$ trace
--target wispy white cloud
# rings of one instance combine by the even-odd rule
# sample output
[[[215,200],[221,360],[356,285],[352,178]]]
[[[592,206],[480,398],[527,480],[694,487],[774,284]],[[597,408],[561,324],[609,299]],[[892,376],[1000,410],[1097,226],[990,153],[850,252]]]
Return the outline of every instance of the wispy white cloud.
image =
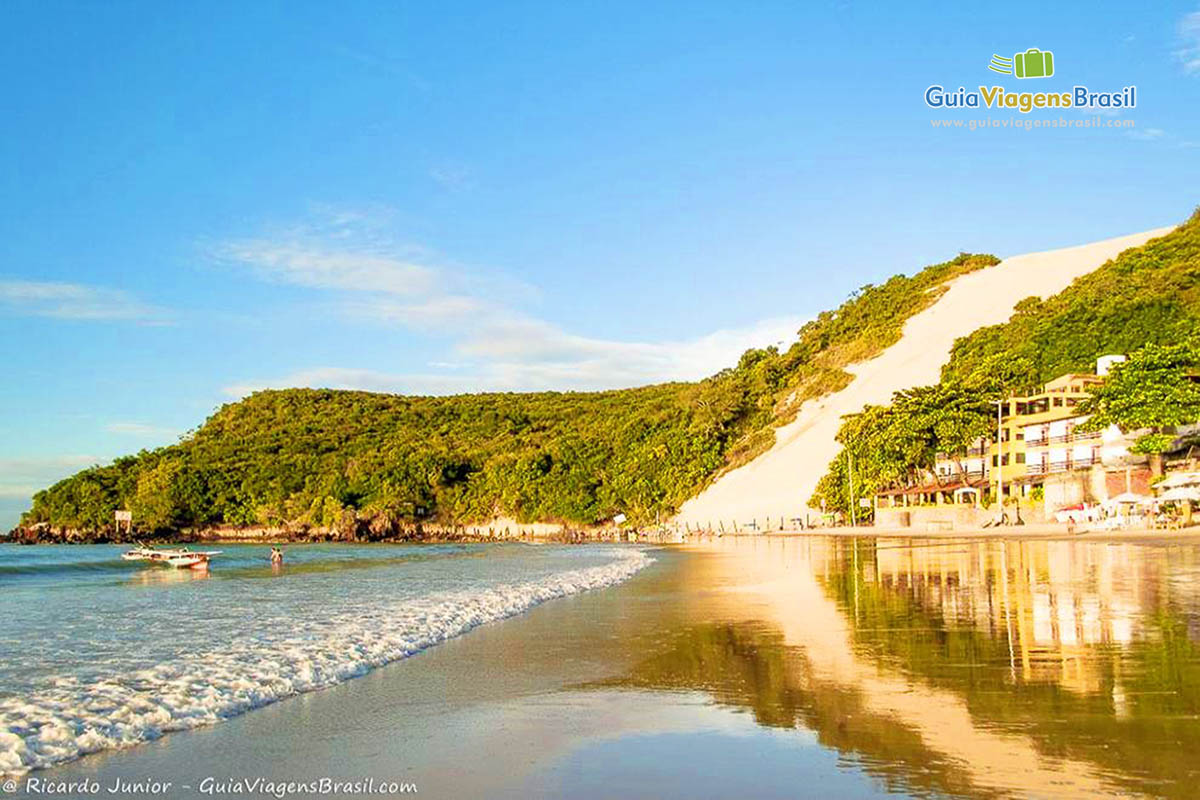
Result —
[[[240,382],[224,390],[237,397],[256,389],[301,386],[438,394],[480,390],[593,389],[624,387],[662,381],[699,379],[734,363],[746,348],[792,341],[803,319],[797,315],[764,319],[742,327],[677,341],[631,342],[577,334],[521,310],[495,288],[508,282],[410,256],[416,247],[402,253],[392,252],[376,238],[365,244],[346,235],[331,243],[330,237],[293,232],[283,241],[267,238],[227,243],[216,250],[227,262],[244,267],[260,278],[303,287],[332,291],[342,312],[355,320],[368,320],[446,338],[456,363],[453,374],[401,374],[338,366],[323,366],[269,379]]]
[[[1195,74],[1200,73],[1200,10],[1186,14],[1180,21],[1178,29],[1181,46],[1175,53],[1185,72],[1189,74]]]
[[[143,302],[124,290],[70,283],[17,280],[0,280],[0,313],[85,321],[123,320],[151,324],[167,324],[171,315],[165,310]]]
[[[1126,134],[1130,138],[1141,141],[1153,141],[1162,139],[1167,135],[1164,130],[1157,128],[1147,128],[1129,131]]]
[[[176,436],[179,432],[173,429],[139,422],[123,421],[107,423],[104,429],[109,433],[139,437],[168,438]]]
[[[464,371],[458,363],[444,366],[457,370],[452,374],[397,374],[367,369],[321,367],[225,387],[225,393],[238,398],[261,389],[302,387],[345,389],[427,395],[440,395],[479,391],[590,390],[637,386],[656,382],[697,380],[734,364],[746,349],[790,342],[803,322],[802,318],[781,317],[761,321],[744,328],[724,330],[689,340],[666,342],[626,342],[569,335],[552,325],[541,323],[511,327],[501,339],[485,333],[471,336],[458,343],[457,350],[477,356],[475,369]]]
[[[394,257],[361,252],[314,248],[298,242],[281,242],[266,240],[247,240],[232,242],[217,250],[218,255],[229,261],[249,266],[263,279],[309,288],[367,292],[371,291],[397,295],[427,295],[435,288],[436,272],[422,265]]]
[[[79,454],[32,458],[0,458],[0,498],[28,498],[34,493],[79,470],[100,462],[95,456]]]
[[[366,369],[335,367],[319,367],[295,372],[274,378],[262,379],[228,386],[223,389],[224,393],[232,397],[242,397],[257,391],[267,389],[302,388],[343,389],[416,395],[444,395],[501,388],[484,384],[474,376],[460,376],[429,374],[394,374]]]

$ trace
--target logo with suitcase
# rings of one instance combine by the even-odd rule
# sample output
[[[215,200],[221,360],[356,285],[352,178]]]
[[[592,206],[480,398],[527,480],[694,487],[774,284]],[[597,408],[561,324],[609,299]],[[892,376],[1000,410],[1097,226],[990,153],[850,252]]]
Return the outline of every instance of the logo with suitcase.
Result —
[[[991,71],[1003,74],[1013,75],[1019,79],[1052,77],[1054,73],[1054,60],[1052,51],[1044,51],[1037,48],[1031,48],[1022,53],[1017,53],[1010,58],[997,55],[993,55],[988,67]]]

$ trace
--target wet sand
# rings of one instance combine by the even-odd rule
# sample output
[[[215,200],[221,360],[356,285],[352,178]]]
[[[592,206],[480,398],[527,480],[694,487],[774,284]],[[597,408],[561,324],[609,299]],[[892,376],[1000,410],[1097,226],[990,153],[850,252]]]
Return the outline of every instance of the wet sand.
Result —
[[[1106,542],[1141,542],[1149,544],[1200,543],[1200,524],[1179,529],[1135,527],[1109,530],[1093,528],[1082,525],[1071,528],[1064,524],[1043,523],[1015,526],[950,530],[922,530],[915,528],[885,528],[870,526],[851,526],[771,531],[764,534],[740,533],[725,534],[721,537],[796,537],[885,538],[906,539],[915,541],[956,539],[965,540],[1064,540]],[[693,536],[701,541],[712,541],[715,537],[709,534]]]
[[[41,776],[65,780],[168,779],[177,785],[168,797],[196,797],[206,778],[264,778],[274,781],[367,778],[414,783],[423,797],[873,797],[894,796],[1024,797],[1185,796],[1200,774],[1190,755],[1198,741],[1194,653],[1176,654],[1184,679],[1140,685],[1136,653],[1110,660],[1126,638],[1123,628],[1157,612],[1132,605],[1159,602],[1200,563],[1198,548],[1151,548],[1128,544],[1013,542],[927,542],[746,536],[685,548],[653,550],[658,562],[621,586],[547,603],[518,618],[490,625],[354,681],[253,712],[210,729],[176,734],[133,750],[91,757]],[[1099,592],[1096,651],[1075,650],[1063,607],[1079,608],[1079,631],[1090,637],[1090,592]],[[1191,588],[1171,602],[1185,607],[1184,637],[1189,643],[1200,598]],[[1040,628],[1042,583],[1057,591],[1046,608],[1057,607],[1054,630]],[[1114,707],[1113,664],[1121,672],[1122,707]],[[968,611],[951,625],[945,598]],[[1061,652],[1048,657],[1041,642],[1047,630]],[[1139,717],[1142,693],[1160,704]]]

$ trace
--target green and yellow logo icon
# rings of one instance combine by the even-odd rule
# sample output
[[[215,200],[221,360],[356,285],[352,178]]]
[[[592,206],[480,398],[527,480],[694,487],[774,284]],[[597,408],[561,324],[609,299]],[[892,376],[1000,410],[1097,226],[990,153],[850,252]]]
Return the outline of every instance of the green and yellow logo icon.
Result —
[[[1017,53],[1011,58],[1000,56],[994,54],[988,68],[996,73],[1015,75],[1018,79],[1051,77],[1054,73],[1054,62],[1053,53],[1049,51],[1042,51],[1036,48],[1031,48],[1023,53]]]

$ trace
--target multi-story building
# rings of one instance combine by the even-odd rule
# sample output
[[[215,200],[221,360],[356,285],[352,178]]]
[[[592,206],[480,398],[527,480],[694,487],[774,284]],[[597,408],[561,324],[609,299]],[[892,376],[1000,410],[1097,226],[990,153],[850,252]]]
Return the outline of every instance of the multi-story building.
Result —
[[[1078,460],[1089,465],[1097,458],[1092,443],[1099,435],[1075,433],[1073,428],[1083,420],[1076,408],[1088,394],[1090,388],[1102,382],[1103,376],[1096,374],[1065,374],[1047,383],[1039,393],[1009,398],[1001,402],[999,418],[1000,441],[993,441],[989,449],[990,479],[997,484],[1003,478],[1006,495],[1012,495],[1020,488],[1023,494],[1028,486],[1040,483],[1039,477],[1049,471],[1052,455],[1056,458],[1065,453],[1063,464],[1070,462],[1074,453],[1078,451]],[[1069,450],[1061,446],[1069,443],[1074,446]]]
[[[991,440],[977,439],[965,452],[956,455],[938,452],[936,456],[935,473],[940,481],[965,480],[970,483],[981,481],[989,475],[988,460],[988,450]]]
[[[1079,414],[1077,408],[1092,387],[1102,382],[1112,363],[1123,360],[1124,356],[1105,356],[1098,360],[1096,373],[1067,373],[1045,384],[1039,392],[1006,398],[997,405],[997,435],[978,440],[963,454],[938,454],[934,469],[939,481],[960,481],[967,484],[989,483],[993,490],[1002,483],[1005,496],[1026,495],[1032,486],[1041,485],[1045,475],[1077,468],[1087,468],[1100,461],[1105,447],[1104,434],[1083,432],[1075,430],[1086,418]],[[1123,450],[1123,442],[1114,442],[1113,447]]]
[[[999,401],[994,408],[992,436],[977,440],[963,453],[937,453],[932,477],[919,485],[889,488],[876,495],[876,516],[904,528],[912,524],[977,524],[981,507],[994,505],[997,487],[1002,485],[1005,498],[1022,497],[1017,514],[1033,512],[1047,519],[1060,510],[1079,504],[1099,503],[1117,495],[1132,492],[1147,495],[1152,477],[1145,455],[1135,452],[1131,445],[1148,430],[1122,431],[1114,425],[1097,432],[1080,430],[1088,417],[1080,413],[1080,405],[1095,387],[1103,382],[1112,363],[1124,360],[1124,356],[1105,356],[1098,360],[1096,374],[1065,374],[1045,384],[1040,391]],[[1174,446],[1181,447],[1200,436],[1200,423],[1178,426],[1173,432],[1178,438]]]
[[[1076,469],[1088,469],[1102,460],[1103,433],[1076,430],[1087,418],[1083,416],[1074,416],[1049,422],[1033,422],[1023,426],[1026,474],[1031,483],[1037,483],[1040,476]]]

